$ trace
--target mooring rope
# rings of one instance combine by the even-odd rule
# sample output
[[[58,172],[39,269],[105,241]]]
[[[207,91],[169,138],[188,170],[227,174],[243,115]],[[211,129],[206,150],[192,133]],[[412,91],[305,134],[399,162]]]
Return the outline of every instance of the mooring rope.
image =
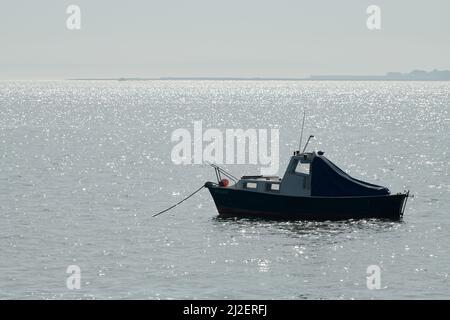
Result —
[[[194,195],[206,186],[204,185],[202,185],[202,186],[188,196],[177,203],[168,208],[153,215],[153,217],[155,217],[165,212],[170,210],[180,204]]]

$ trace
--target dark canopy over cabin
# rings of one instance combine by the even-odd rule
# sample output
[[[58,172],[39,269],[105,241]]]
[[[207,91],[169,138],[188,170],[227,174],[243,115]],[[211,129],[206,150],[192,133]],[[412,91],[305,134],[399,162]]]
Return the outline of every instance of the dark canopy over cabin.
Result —
[[[386,195],[390,194],[389,189],[385,187],[368,183],[354,178],[346,173],[325,157],[317,154],[314,158],[311,164],[311,196],[318,196],[334,197],[345,196],[371,196]]]

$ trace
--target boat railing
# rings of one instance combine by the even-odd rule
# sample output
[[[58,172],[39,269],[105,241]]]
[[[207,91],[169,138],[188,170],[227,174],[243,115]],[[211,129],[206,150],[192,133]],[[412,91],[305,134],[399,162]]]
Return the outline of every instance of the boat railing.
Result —
[[[238,182],[238,179],[224,169],[217,165],[209,162],[208,161],[204,161],[213,168],[214,168],[216,176],[218,182],[219,184],[222,179],[221,175],[223,175],[228,178],[234,181],[235,183]]]

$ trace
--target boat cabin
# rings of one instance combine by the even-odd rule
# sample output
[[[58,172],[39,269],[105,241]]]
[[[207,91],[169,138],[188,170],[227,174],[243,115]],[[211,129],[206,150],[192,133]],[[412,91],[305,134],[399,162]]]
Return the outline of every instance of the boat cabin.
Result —
[[[235,188],[251,191],[270,193],[279,193],[284,195],[301,196],[311,196],[311,174],[310,170],[311,164],[316,154],[314,153],[297,153],[292,156],[282,179],[277,176],[242,176],[240,180],[236,183]]]
[[[287,196],[298,196],[302,197],[315,196],[358,196],[385,195],[390,193],[386,187],[372,184],[356,179],[352,177],[343,171],[323,155],[323,152],[300,153],[297,150],[291,158],[283,177],[273,176],[242,176],[232,188],[249,191],[272,194],[279,194]]]

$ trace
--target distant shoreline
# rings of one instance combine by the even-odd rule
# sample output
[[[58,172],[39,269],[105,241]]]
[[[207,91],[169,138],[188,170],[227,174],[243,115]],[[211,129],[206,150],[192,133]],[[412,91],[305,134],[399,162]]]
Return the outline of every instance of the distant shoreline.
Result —
[[[168,78],[141,78],[137,79],[133,78],[82,78],[64,79],[70,81],[294,81],[303,81],[307,82],[322,81],[333,81],[337,82],[342,81],[366,81],[370,82],[385,81],[389,81],[396,82],[394,81],[417,82],[431,82],[446,81],[450,81],[450,79],[382,79],[372,79],[344,78],[341,79],[325,78],[309,79],[311,78],[301,78],[295,79],[289,78],[283,79],[285,78],[205,78],[201,77],[197,78],[172,77]]]
[[[195,81],[450,81],[450,70],[442,70],[444,71],[434,70],[429,72],[420,70],[415,70],[409,73],[391,72],[381,75],[313,75],[306,78],[262,77],[169,77],[147,78],[132,77],[128,78],[124,77],[116,78],[80,78],[68,79],[66,80],[89,81],[154,81],[180,80]]]

